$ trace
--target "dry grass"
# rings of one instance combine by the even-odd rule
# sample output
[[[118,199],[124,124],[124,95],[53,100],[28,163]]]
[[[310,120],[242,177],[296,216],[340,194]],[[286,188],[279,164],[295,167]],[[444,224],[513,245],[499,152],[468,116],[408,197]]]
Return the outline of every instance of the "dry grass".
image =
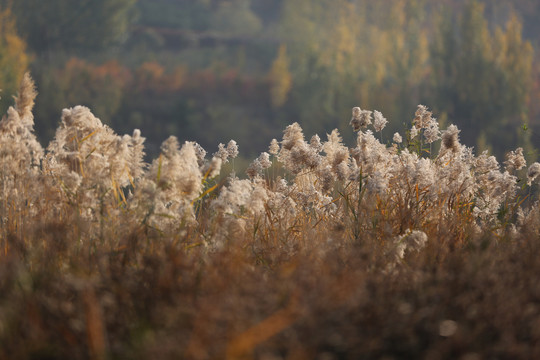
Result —
[[[220,165],[236,155],[235,144],[221,148],[209,161],[195,143],[181,146],[171,138],[162,146],[162,155],[147,166],[142,163],[143,148],[140,133],[119,137],[84,108],[65,109],[57,136],[45,152],[33,141],[31,108],[35,94],[31,79],[25,76],[16,110],[10,111],[0,126],[2,202],[0,206],[0,359],[347,359],[370,358],[483,359],[540,358],[540,251],[538,205],[535,199],[535,173],[528,173],[531,186],[518,187],[519,150],[509,157],[506,172],[486,154],[475,156],[459,142],[457,127],[442,133],[443,143],[438,156],[421,157],[401,145],[385,146],[360,128],[370,121],[368,112],[358,110],[359,145],[351,150],[343,146],[336,131],[323,143],[317,137],[306,143],[298,123],[287,128],[280,148],[260,157],[249,169],[250,179],[229,178],[225,183],[216,183]],[[431,138],[439,136],[427,109],[420,106],[416,121],[431,124]],[[425,144],[409,139],[410,148],[425,149]],[[279,172],[287,181],[269,173]]]
[[[433,242],[421,252],[408,257],[399,271],[387,272],[379,255],[379,245],[366,239],[358,243],[329,245],[316,238],[310,244],[290,250],[261,245],[257,254],[243,245],[207,254],[200,249],[187,250],[166,241],[150,246],[142,233],[127,238],[125,249],[113,251],[101,245],[91,250],[66,244],[64,228],[49,228],[49,237],[65,243],[30,262],[29,253],[37,250],[16,247],[16,237],[8,240],[15,245],[2,260],[0,286],[2,297],[1,358],[194,358],[272,358],[309,359],[325,356],[329,358],[459,358],[466,355],[478,358],[537,358],[540,354],[540,277],[539,247],[537,239],[521,239],[517,242],[498,242],[487,236],[480,244],[452,249],[445,245],[450,241]]]

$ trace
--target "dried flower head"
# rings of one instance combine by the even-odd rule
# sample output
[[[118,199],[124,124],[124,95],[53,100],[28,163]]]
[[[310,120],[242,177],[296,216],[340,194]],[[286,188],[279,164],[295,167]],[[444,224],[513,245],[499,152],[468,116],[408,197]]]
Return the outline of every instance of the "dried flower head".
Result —
[[[299,124],[296,122],[286,127],[282,143],[282,147],[287,150],[290,150],[296,145],[304,142],[304,137],[302,129]]]
[[[352,117],[355,118],[359,118],[362,111],[360,107],[353,107],[352,112]]]
[[[455,153],[459,151],[460,147],[459,138],[459,134],[460,130],[456,126],[452,124],[446,129],[448,130],[443,131],[442,138],[442,149],[449,150]]]
[[[393,141],[397,144],[398,144],[402,143],[402,139],[401,135],[397,132],[393,135]]]
[[[511,172],[512,171],[516,170],[516,171],[521,169],[526,166],[526,161],[523,155],[523,148],[519,147],[514,151],[510,151],[510,152],[506,154],[504,163],[507,171]]]
[[[374,112],[374,128],[376,132],[378,132],[382,131],[388,122],[386,118],[382,115],[382,113],[376,110]]]
[[[205,158],[207,153],[205,149],[199,144],[195,142],[194,145],[196,154],[198,161],[199,166],[202,166],[205,162]]]
[[[208,163],[207,167],[204,172],[211,179],[219,175],[221,170],[222,162],[221,158],[214,156],[210,162]]]
[[[269,154],[265,152],[264,152],[260,154],[260,156],[251,163],[246,171],[247,175],[252,179],[256,178],[257,177],[262,174],[263,170],[269,168],[272,164],[269,158]]]
[[[269,148],[269,153],[273,155],[277,155],[279,152],[280,148],[277,140],[274,137],[271,142]]]
[[[271,163],[269,154],[266,152],[262,152],[264,153],[261,153],[258,159],[263,169],[267,169],[267,168],[271,167],[272,163]]]
[[[354,107],[352,110],[352,117],[350,123],[350,124],[355,132],[359,131],[363,128],[365,128],[372,123],[371,118],[372,111],[362,110],[358,107]]]
[[[410,138],[411,140],[415,139],[419,132],[418,128],[417,128],[413,125],[410,130],[409,135],[410,133]]]
[[[129,168],[130,174],[133,179],[138,179],[142,176],[147,165],[144,161],[145,152],[144,149],[144,144],[145,138],[141,136],[141,133],[139,129],[135,129],[130,139],[128,139],[129,143],[130,154],[129,155],[130,159]]]
[[[314,134],[310,140],[310,145],[314,150],[319,151],[322,149],[322,144],[319,136],[316,134],[315,136]]]
[[[223,143],[220,143],[218,146],[218,151],[212,155],[215,157],[217,157],[221,158],[223,163],[229,162],[228,161],[229,154],[226,147]]]
[[[428,111],[427,107],[423,105],[418,105],[413,122],[416,128],[420,129],[425,128],[427,128],[429,124],[432,120],[432,112]]]
[[[413,230],[403,237],[402,240],[406,240],[408,242],[408,246],[414,250],[418,251],[419,250],[423,248],[427,242],[428,238],[426,234],[422,231],[418,230]]]
[[[140,137],[140,132],[135,131],[133,138],[127,135],[122,137],[116,135],[112,129],[105,125],[91,113],[90,109],[82,106],[77,106],[70,109],[64,109],[62,113],[62,122],[56,133],[54,140],[49,144],[47,157],[49,165],[56,168],[57,172],[65,176],[65,171],[55,166],[62,163],[67,170],[76,172],[84,176],[83,182],[88,186],[96,186],[106,189],[116,184],[122,186],[129,184],[133,177],[138,177],[142,175],[144,166],[143,159],[144,152],[143,145],[144,138]]]
[[[230,140],[226,147],[222,142],[218,146],[218,151],[212,155],[215,157],[217,157],[221,158],[222,162],[223,163],[227,163],[230,157],[232,159],[236,158],[239,152],[237,143],[234,140]]]
[[[43,157],[43,149],[37,140],[33,132],[34,122],[34,118],[32,112],[35,98],[37,94],[33,80],[27,72],[23,78],[20,85],[18,94],[15,100],[15,107],[9,107],[7,117],[3,117],[0,123],[0,155],[3,171],[2,177],[7,174],[14,175],[20,171],[25,172],[31,167],[35,168],[39,166]]]
[[[540,163],[536,162],[529,167],[527,175],[528,181],[528,185],[530,186],[535,179],[540,175]]]
[[[227,145],[227,150],[229,158],[233,159],[237,157],[239,153],[238,146],[236,142],[237,141],[232,140],[231,139]]]
[[[409,251],[419,251],[424,247],[427,242],[428,238],[426,234],[422,231],[418,230],[411,230],[407,229],[405,234],[396,237],[390,244],[391,248],[388,254],[391,259],[396,262],[400,261],[404,258],[406,250]]]
[[[24,74],[24,75],[20,85],[18,94],[15,98],[15,107],[24,125],[28,127],[31,131],[33,127],[33,120],[34,118],[32,112],[37,94],[35,87],[35,83],[28,72]]]
[[[439,139],[440,139],[440,132],[439,128],[438,123],[435,119],[431,118],[430,118],[425,128],[424,132],[424,136],[426,140],[426,143],[430,144],[434,142]]]

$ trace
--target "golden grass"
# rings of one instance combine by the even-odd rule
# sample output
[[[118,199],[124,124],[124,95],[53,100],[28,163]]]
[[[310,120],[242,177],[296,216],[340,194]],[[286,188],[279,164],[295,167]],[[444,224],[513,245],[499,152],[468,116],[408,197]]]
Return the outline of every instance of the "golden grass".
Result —
[[[503,198],[496,197],[515,179],[497,170],[486,175],[478,163],[491,161],[486,157],[468,163],[465,149],[457,144],[434,160],[425,161],[401,147],[386,148],[361,132],[358,148],[345,151],[336,132],[323,153],[304,141],[299,126],[290,127],[286,147],[274,160],[273,168],[260,175],[254,166],[251,181],[232,178],[222,182],[210,178],[209,164],[194,156],[194,145],[179,148],[171,138],[160,157],[143,170],[116,157],[118,148],[133,157],[139,136],[119,138],[84,109],[71,109],[64,113],[63,123],[87,121],[76,148],[64,153],[69,144],[51,146],[37,167],[30,153],[16,161],[7,145],[22,140],[9,131],[18,118],[13,113],[2,121],[2,198],[0,206],[0,359],[372,359],[388,358],[467,359],[496,358],[528,359],[540,357],[540,232],[536,186],[520,188]],[[433,167],[441,177],[430,182],[417,174],[429,174]],[[476,211],[483,204],[492,205],[497,204],[496,213]],[[18,99],[17,103],[33,104],[33,94]],[[59,165],[65,160],[79,159],[76,167]],[[26,76],[21,92],[34,91]],[[368,156],[374,148],[380,153],[374,162]],[[124,164],[126,170],[113,169],[111,164]],[[491,186],[499,186],[498,192],[490,193]],[[428,166],[423,173],[414,167]],[[24,111],[27,122],[32,112]]]

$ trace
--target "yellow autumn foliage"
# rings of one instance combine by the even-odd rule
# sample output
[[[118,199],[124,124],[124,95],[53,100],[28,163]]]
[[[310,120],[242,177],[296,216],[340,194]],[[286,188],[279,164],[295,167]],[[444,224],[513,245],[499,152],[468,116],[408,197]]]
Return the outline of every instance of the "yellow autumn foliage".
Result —
[[[17,35],[14,18],[11,13],[10,9],[2,9],[0,12],[0,87],[2,90],[2,99],[0,103],[3,106],[11,100],[11,95],[15,94],[17,87],[28,67],[29,62],[29,58],[26,52],[26,43]]]
[[[272,65],[269,75],[269,80],[271,84],[271,89],[270,87],[272,107],[279,108],[286,102],[288,94],[292,86],[292,77],[289,71],[289,61],[285,45],[281,45],[277,56]]]

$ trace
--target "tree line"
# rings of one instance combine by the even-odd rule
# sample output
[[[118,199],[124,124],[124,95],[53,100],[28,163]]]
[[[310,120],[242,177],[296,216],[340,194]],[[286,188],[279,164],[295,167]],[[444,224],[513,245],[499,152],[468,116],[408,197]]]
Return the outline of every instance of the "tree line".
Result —
[[[231,138],[236,139],[247,155],[264,151],[267,143],[287,125],[297,120],[308,133],[323,133],[338,127],[348,142],[355,141],[348,125],[352,106],[379,110],[390,120],[386,141],[396,131],[403,132],[409,126],[417,104],[426,104],[443,123],[454,123],[464,130],[463,141],[479,151],[489,149],[500,157],[504,149],[522,145],[532,159],[540,138],[539,65],[534,37],[539,31],[534,15],[540,14],[540,7],[535,1],[417,0],[300,0],[278,1],[252,0],[121,0],[77,1],[0,0],[0,83],[4,93],[0,105],[5,110],[23,73],[30,68],[36,80],[40,94],[36,104],[36,127],[43,143],[50,139],[59,119],[61,108],[81,104],[91,107],[97,116],[120,132],[140,127],[149,142],[149,151],[157,151],[158,144],[170,134],[197,141],[209,149]]]

